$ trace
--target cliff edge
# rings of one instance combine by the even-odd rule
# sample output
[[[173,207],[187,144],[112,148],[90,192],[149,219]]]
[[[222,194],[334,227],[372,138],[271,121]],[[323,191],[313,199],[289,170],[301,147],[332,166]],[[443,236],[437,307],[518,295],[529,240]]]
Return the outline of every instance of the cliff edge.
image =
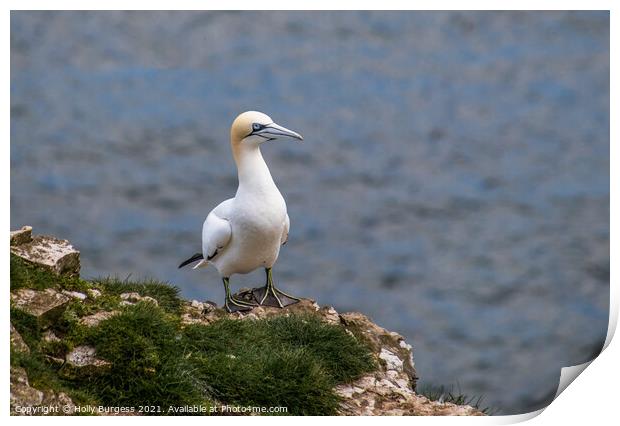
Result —
[[[411,347],[400,334],[383,329],[360,312],[339,313],[333,308],[307,299],[283,309],[258,307],[248,312],[230,314],[210,301],[181,300],[175,287],[155,281],[130,281],[111,278],[87,281],[79,277],[80,264],[79,253],[68,241],[46,236],[33,237],[31,226],[11,232],[11,415],[74,414],[129,415],[170,414],[264,414],[411,415],[483,415],[472,406],[432,401],[416,392],[417,377]]]

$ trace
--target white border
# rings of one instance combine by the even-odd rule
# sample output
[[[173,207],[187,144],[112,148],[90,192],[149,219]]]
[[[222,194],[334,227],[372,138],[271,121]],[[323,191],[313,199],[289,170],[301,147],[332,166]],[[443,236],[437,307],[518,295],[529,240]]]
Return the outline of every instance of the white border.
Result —
[[[282,1],[263,1],[259,3],[250,1],[205,2],[185,0],[178,0],[174,2],[154,1],[123,1],[113,0],[93,2],[86,6],[83,1],[56,1],[52,6],[48,0],[7,1],[9,7],[1,19],[4,36],[2,48],[5,58],[10,58],[10,19],[9,10],[50,9],[114,10],[119,9],[144,10],[190,10],[207,8],[214,10],[230,9],[249,10],[258,9],[277,10],[281,9],[294,10],[354,10],[358,9],[375,10],[407,9],[413,6],[418,10],[592,10],[611,10],[611,70],[619,71],[617,49],[618,23],[620,23],[612,0],[570,1],[537,0],[503,1],[499,9],[497,1],[484,0],[464,2],[451,1],[413,2],[383,0],[382,2],[354,1],[329,2],[325,1],[297,1],[293,4]],[[608,419],[615,417],[615,382],[620,376],[616,360],[620,359],[618,344],[612,342],[618,318],[618,284],[617,275],[611,267],[611,292],[609,325],[604,352],[592,362],[593,366],[576,378],[576,385],[572,386],[544,410],[515,416],[496,416],[488,418],[448,418],[431,417],[419,418],[390,418],[389,422],[436,422],[444,424],[454,422],[501,424],[515,423],[536,417],[531,423],[538,424],[575,424],[587,421],[606,424]],[[5,138],[1,153],[4,166],[2,190],[3,199],[9,202],[10,176],[10,93],[9,79],[10,68],[7,63],[1,68],[4,84],[2,88],[5,101],[2,105],[2,125]],[[2,339],[7,345],[3,354],[4,367],[1,372],[3,385],[1,406],[3,416],[8,416],[9,390],[8,327],[2,329]],[[613,118],[617,115],[618,87],[611,78],[611,141],[617,141],[617,127]],[[83,422],[84,418],[29,418],[11,417],[9,421],[17,423],[41,421],[55,423]],[[618,182],[618,150],[612,142],[610,150],[611,182]],[[243,421],[242,418],[221,417],[207,418],[187,418],[182,421],[203,423],[207,421],[217,423]],[[251,422],[259,424],[290,422],[291,418],[252,418]],[[345,423],[385,421],[385,418],[341,418],[337,421]],[[618,252],[617,233],[611,221],[611,255]],[[618,216],[618,198],[611,187],[611,217]],[[563,380],[575,379],[575,370],[583,370],[578,366],[563,369]],[[8,289],[9,263],[7,253],[2,264],[4,283]],[[10,227],[10,209],[3,209],[1,213],[5,231]],[[8,296],[2,313],[4,325],[9,321]],[[113,421],[126,422],[145,421],[134,417],[116,417]],[[314,422],[316,418],[306,417],[295,417],[294,422]],[[147,420],[154,423],[169,422],[168,418],[156,417]],[[110,418],[89,418],[92,422],[109,422]]]

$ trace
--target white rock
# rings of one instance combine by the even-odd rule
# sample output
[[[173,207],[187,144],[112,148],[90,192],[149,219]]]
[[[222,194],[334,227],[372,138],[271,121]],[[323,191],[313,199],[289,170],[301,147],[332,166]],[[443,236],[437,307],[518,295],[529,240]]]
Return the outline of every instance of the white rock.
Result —
[[[69,291],[66,290],[62,291],[62,293],[70,297],[81,300],[85,300],[87,297],[84,293],[73,291]]]
[[[354,394],[354,390],[353,386],[349,385],[342,385],[338,388],[338,392],[340,396],[347,398],[352,398],[353,394]]]
[[[379,357],[385,361],[386,363],[387,370],[403,371],[403,362],[400,358],[390,351],[382,347]]]
[[[199,300],[192,300],[191,302],[191,306],[194,308],[199,309],[201,310],[204,309],[204,305],[203,303],[198,301]]]
[[[25,226],[20,229],[15,231],[10,231],[10,244],[11,246],[24,244],[32,241],[32,226]]]
[[[122,293],[119,297],[123,300],[119,303],[122,305],[132,305],[142,301],[143,302],[147,302],[152,303],[158,306],[158,301],[150,296],[142,296],[136,292],[131,292],[127,293]]]
[[[319,311],[326,322],[333,324],[339,324],[340,322],[340,317],[338,313],[333,307],[329,306],[325,306],[325,307],[319,309]]]
[[[43,400],[43,393],[40,391],[31,387],[29,383],[26,371],[22,368],[11,367],[10,372],[11,385],[10,400],[12,411],[18,406],[22,407],[37,406],[41,404]]]
[[[88,327],[93,327],[97,325],[102,321],[106,320],[119,313],[116,311],[102,311],[91,315],[83,317],[79,320],[80,324],[84,325]]]
[[[120,297],[122,300],[137,301],[141,298],[140,294],[136,292],[127,292],[129,293],[124,293],[120,294]]]
[[[62,240],[46,236],[38,236],[28,241],[23,234],[13,234],[11,239],[21,243],[17,245],[11,245],[10,249],[13,254],[31,262],[49,269],[57,274],[79,275],[80,266],[79,253],[67,240]],[[29,231],[26,230],[26,236]]]
[[[93,299],[95,299],[101,296],[102,292],[96,289],[88,289],[87,292],[89,297],[90,297]]]
[[[399,343],[399,345],[400,347],[408,350],[412,350],[412,346],[411,345],[406,343],[405,340],[401,340]]]
[[[10,325],[10,341],[12,346],[16,351],[21,352],[28,354],[31,352],[29,348],[19,333],[11,323]]]
[[[101,367],[109,365],[110,363],[104,360],[100,359],[96,357],[96,350],[94,347],[83,345],[74,348],[71,352],[66,355],[66,361],[71,365],[77,367],[86,367],[88,366]]]
[[[20,289],[11,293],[11,300],[16,307],[34,316],[39,317],[56,308],[58,308],[70,301],[69,297],[52,289],[48,289],[41,291],[26,289]]]

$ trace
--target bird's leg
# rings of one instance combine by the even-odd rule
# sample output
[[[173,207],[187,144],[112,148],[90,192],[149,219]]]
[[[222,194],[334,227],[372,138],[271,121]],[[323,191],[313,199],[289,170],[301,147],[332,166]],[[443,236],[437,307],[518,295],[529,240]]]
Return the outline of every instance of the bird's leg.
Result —
[[[239,300],[231,296],[229,284],[229,277],[223,277],[223,281],[225,289],[225,302],[224,306],[229,313],[240,311],[248,311],[252,309],[255,305],[245,302]]]
[[[281,308],[299,302],[301,299],[287,294],[275,287],[272,276],[272,268],[265,268],[266,274],[266,284],[264,287],[253,289],[254,298],[258,301],[259,305],[277,307]]]

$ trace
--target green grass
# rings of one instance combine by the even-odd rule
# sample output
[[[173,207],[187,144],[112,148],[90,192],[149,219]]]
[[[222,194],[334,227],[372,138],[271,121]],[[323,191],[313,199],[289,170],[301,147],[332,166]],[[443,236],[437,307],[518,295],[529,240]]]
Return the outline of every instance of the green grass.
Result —
[[[88,332],[83,341],[96,347],[98,356],[112,363],[111,367],[102,373],[85,379],[77,378],[76,385],[85,387],[99,398],[104,405],[117,406],[159,405],[164,407],[185,405],[200,404],[207,400],[207,393],[193,377],[194,368],[184,355],[182,347],[179,343],[181,331],[177,320],[169,315],[163,310],[149,303],[139,303],[136,305],[127,307],[124,312],[105,321]]]
[[[35,317],[20,310],[13,307],[11,307],[10,313],[11,323],[19,333],[27,345],[32,348],[37,348],[41,337],[41,333],[39,327],[39,323]]]
[[[456,391],[453,386],[448,387],[441,385],[440,386],[427,384],[418,389],[417,393],[426,397],[432,401],[448,402],[457,405],[468,405],[488,415],[493,415],[496,411],[492,408],[488,407],[483,404],[484,397],[482,395],[476,396],[470,396],[463,394],[458,383]]]
[[[21,367],[25,369],[27,373],[29,385],[37,389],[49,389],[57,392],[63,392],[69,395],[75,403],[84,405],[89,404],[97,405],[97,400],[87,392],[81,389],[77,389],[60,378],[56,369],[52,367],[43,354],[33,351],[28,355],[11,350],[11,367]]]
[[[209,326],[193,325],[182,329],[176,319],[151,304],[141,303],[127,308],[125,312],[101,323],[85,340],[96,347],[98,355],[112,363],[111,370],[99,376],[90,377],[83,384],[106,404],[119,406],[156,405],[164,407],[219,402],[231,405],[268,407],[273,406],[286,406],[289,414],[334,414],[339,400],[332,390],[336,384],[353,380],[374,367],[373,360],[368,350],[339,327],[326,324],[316,317],[295,315],[255,321],[221,320]]]
[[[174,313],[179,313],[182,304],[182,301],[179,295],[180,290],[175,286],[171,286],[170,284],[150,279],[139,281],[131,281],[127,279],[122,280],[118,278],[100,278],[93,281],[108,294],[113,295],[119,295],[123,293],[135,292],[143,296],[148,296],[157,300],[160,307],[169,312]]]
[[[334,414],[339,401],[331,390],[335,384],[352,381],[375,367],[368,349],[339,327],[326,324],[314,316],[288,316],[256,321],[221,320],[210,326],[190,326],[185,330],[186,350],[197,369],[198,376],[209,384],[215,397],[230,404],[258,406],[287,406],[289,414],[307,414],[311,415]]]
[[[325,323],[314,315],[295,315],[256,320],[221,319],[209,325],[182,326],[179,314],[183,305],[176,288],[157,281],[133,281],[110,278],[84,282],[78,278],[66,279],[12,257],[11,264],[12,289],[25,287],[39,289],[51,287],[79,289],[96,288],[103,292],[99,298],[71,301],[51,328],[63,341],[50,343],[42,339],[42,325],[33,317],[15,308],[11,308],[11,321],[31,349],[30,355],[11,352],[11,365],[25,367],[32,385],[38,388],[67,392],[76,402],[114,406],[135,406],[154,405],[166,410],[170,406],[198,405],[207,406],[217,403],[242,406],[287,407],[289,414],[323,415],[335,413],[340,399],[332,390],[337,384],[351,381],[376,368],[370,349],[363,341],[352,336],[341,327]],[[83,372],[54,361],[51,357],[61,358],[74,347],[83,344],[96,346],[97,356],[110,362],[110,367]],[[102,310],[115,310],[121,312],[91,329],[80,324],[78,318]],[[159,306],[147,303],[125,306],[120,305],[120,293],[134,292],[157,299]]]
[[[11,253],[10,258],[10,284],[11,292],[20,288],[27,288],[35,290],[43,290],[47,288],[55,288],[65,290],[85,291],[88,287],[88,283],[78,277],[57,276],[46,269],[35,265]]]
[[[84,390],[76,388],[61,379],[58,366],[53,363],[49,357],[51,354],[49,348],[55,345],[64,346],[66,342],[55,342],[51,343],[43,341],[39,322],[32,316],[12,307],[10,315],[11,323],[20,334],[30,350],[28,354],[15,351],[11,346],[10,363],[11,367],[21,367],[26,370],[29,383],[34,388],[42,390],[47,389],[68,394],[76,404],[95,404],[96,400]]]

